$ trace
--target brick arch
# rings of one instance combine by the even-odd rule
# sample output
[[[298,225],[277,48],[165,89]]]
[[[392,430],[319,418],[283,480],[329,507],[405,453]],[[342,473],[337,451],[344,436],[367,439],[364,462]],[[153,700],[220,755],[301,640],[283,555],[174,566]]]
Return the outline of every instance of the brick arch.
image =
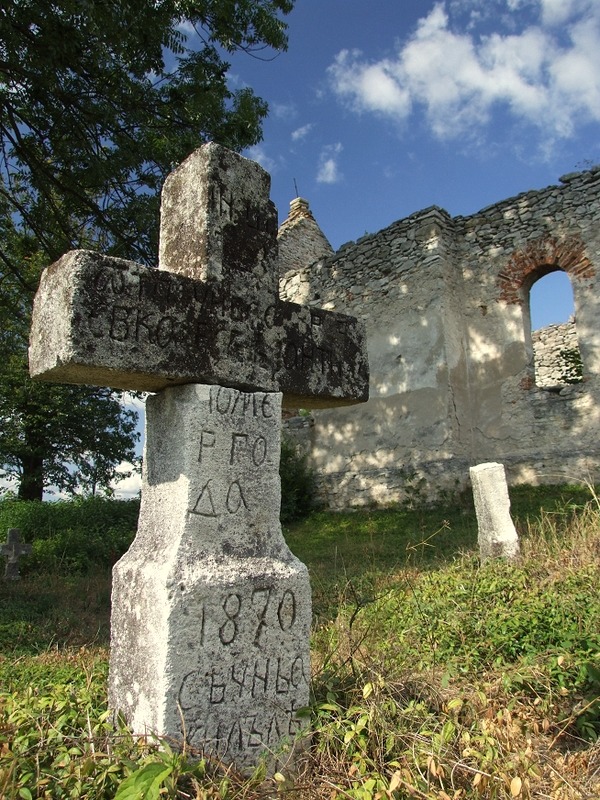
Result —
[[[524,302],[523,287],[529,289],[537,279],[552,271],[563,270],[573,279],[592,278],[595,274],[595,269],[585,253],[585,246],[579,235],[561,238],[545,237],[530,241],[523,249],[516,250],[512,253],[506,266],[498,275],[497,284],[500,290],[500,299],[509,304],[520,304]]]

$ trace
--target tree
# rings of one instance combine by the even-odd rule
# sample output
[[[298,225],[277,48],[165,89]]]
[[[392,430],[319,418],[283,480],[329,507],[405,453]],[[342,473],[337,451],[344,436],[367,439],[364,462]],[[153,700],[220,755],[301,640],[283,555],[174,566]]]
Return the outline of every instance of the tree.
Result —
[[[60,477],[61,464],[75,464],[76,448],[86,448],[80,424],[93,399],[101,405],[116,402],[116,396],[106,390],[32,387],[24,367],[31,301],[42,267],[72,248],[90,248],[153,265],[157,251],[159,191],[166,175],[195,148],[211,139],[238,151],[259,141],[267,105],[248,88],[232,90],[228,83],[226,53],[242,50],[261,57],[265,49],[280,51],[287,46],[286,27],[280,16],[291,12],[294,0],[112,0],[100,3],[89,0],[7,0],[0,9],[0,321],[2,325],[0,353],[4,366],[0,371],[0,461],[7,472],[20,472],[22,497],[40,497],[40,468],[43,486]],[[121,441],[123,454],[132,446],[126,413],[120,427],[106,421],[107,443]],[[54,414],[59,415],[65,442],[51,441],[40,433]],[[87,463],[106,464],[95,472],[103,482],[110,471],[99,450]]]
[[[27,500],[42,499],[45,486],[52,485],[72,493],[79,489],[94,495],[98,490],[109,491],[110,483],[118,477],[128,477],[127,471],[116,474],[115,468],[123,461],[136,462],[135,445],[139,437],[136,430],[137,414],[122,407],[118,394],[108,389],[93,389],[89,387],[59,386],[34,382],[29,378],[26,354],[30,311],[30,296],[23,288],[23,283],[36,278],[43,262],[34,237],[19,232],[10,224],[10,217],[3,215],[0,219],[0,234],[6,247],[22,265],[18,277],[10,273],[4,275],[2,285],[5,301],[0,306],[0,454],[2,461],[1,476],[19,482],[19,498]]]
[[[100,489],[107,490],[115,475],[115,467],[123,461],[135,462],[136,420],[135,412],[123,408],[116,393],[106,388],[93,390],[82,386],[55,386],[31,381],[25,372],[28,365],[17,355],[2,365],[2,390],[0,394],[0,451],[3,455],[3,471],[6,476],[19,481],[19,498],[27,500],[42,499],[44,486],[52,485],[72,493],[79,489],[94,495]]]

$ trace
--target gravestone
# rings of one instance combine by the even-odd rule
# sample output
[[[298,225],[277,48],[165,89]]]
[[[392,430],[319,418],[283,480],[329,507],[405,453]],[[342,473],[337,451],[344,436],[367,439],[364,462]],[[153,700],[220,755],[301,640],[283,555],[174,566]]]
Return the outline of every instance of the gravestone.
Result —
[[[7,541],[0,546],[0,554],[6,557],[6,563],[4,575],[4,579],[8,581],[13,581],[20,580],[19,561],[21,556],[30,554],[33,546],[29,543],[22,542],[20,537],[21,531],[17,528],[8,528]]]
[[[502,464],[490,462],[471,467],[470,470],[476,514],[478,523],[478,538],[481,561],[501,557],[511,560],[516,558],[520,551],[518,536],[510,514],[510,503],[504,466]]]
[[[310,586],[306,569],[290,552],[281,533],[279,463],[282,402],[302,407],[356,403],[368,396],[368,367],[363,326],[350,317],[279,301],[275,206],[269,201],[269,176],[256,164],[211,143],[196,151],[167,179],[162,196],[159,271],[86,252],[71,253],[44,272],[34,307],[30,352],[31,373],[40,379],[91,383],[159,392],[148,398],[141,506],[137,538],[113,571],[109,702],[112,709],[122,712],[135,732],[172,737],[243,768],[252,768],[265,753],[280,755],[302,726],[296,710],[308,703],[309,675]]]

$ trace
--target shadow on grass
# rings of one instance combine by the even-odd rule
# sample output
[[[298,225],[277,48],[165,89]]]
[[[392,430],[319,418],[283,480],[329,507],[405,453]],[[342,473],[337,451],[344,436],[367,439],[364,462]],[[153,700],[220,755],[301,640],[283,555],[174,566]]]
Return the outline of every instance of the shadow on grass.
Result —
[[[357,605],[367,603],[384,590],[399,571],[408,569],[423,570],[435,569],[463,552],[476,546],[477,528],[474,510],[469,498],[460,498],[452,507],[445,506],[427,509],[407,509],[403,508],[369,509],[338,513],[318,512],[286,529],[285,534],[289,546],[296,556],[308,566],[312,584],[314,613],[318,622],[324,622],[336,615],[342,597]]]
[[[437,570],[464,552],[473,552],[477,546],[477,525],[470,491],[450,503],[429,509],[367,509],[344,513],[317,512],[285,529],[285,535],[291,549],[308,567],[312,583],[314,612],[317,625],[335,617],[341,605],[348,602],[359,608],[386,591],[400,572]],[[52,648],[76,647],[93,644],[107,646],[109,639],[111,573],[108,567],[90,567],[86,575],[58,574],[50,569],[27,574],[18,582],[0,581],[0,656],[34,655]],[[543,512],[570,513],[590,500],[590,491],[585,487],[548,486],[544,487],[516,487],[510,490],[513,516],[520,532],[527,530],[527,523]]]
[[[35,574],[27,576],[18,581],[0,581],[0,656],[34,655],[52,648],[77,647],[94,643],[101,646],[109,643],[111,573],[105,569],[94,574],[83,576],[43,575]]]

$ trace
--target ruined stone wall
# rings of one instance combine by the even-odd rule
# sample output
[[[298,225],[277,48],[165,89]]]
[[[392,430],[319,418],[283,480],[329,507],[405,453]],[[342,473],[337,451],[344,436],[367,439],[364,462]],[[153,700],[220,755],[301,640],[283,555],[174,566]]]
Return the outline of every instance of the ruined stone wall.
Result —
[[[599,455],[600,289],[600,169],[562,177],[561,184],[508,199],[469,217],[452,217],[434,206],[395,223],[383,230],[343,246],[337,253],[301,267],[282,261],[281,293],[287,299],[350,313],[366,321],[371,369],[371,399],[364,406],[318,412],[310,429],[312,460],[318,472],[321,490],[331,507],[402,501],[418,490],[430,496],[466,485],[469,466],[485,461],[503,461],[510,480],[557,481],[586,478],[596,470]],[[534,281],[557,268],[566,272],[572,282],[584,381],[545,388],[535,374],[528,292]]]
[[[550,325],[532,333],[532,339],[535,368],[535,382],[538,387],[550,388],[554,387],[558,389],[566,383],[578,383],[583,379],[581,359],[577,337],[576,325],[573,321],[568,323]]]

